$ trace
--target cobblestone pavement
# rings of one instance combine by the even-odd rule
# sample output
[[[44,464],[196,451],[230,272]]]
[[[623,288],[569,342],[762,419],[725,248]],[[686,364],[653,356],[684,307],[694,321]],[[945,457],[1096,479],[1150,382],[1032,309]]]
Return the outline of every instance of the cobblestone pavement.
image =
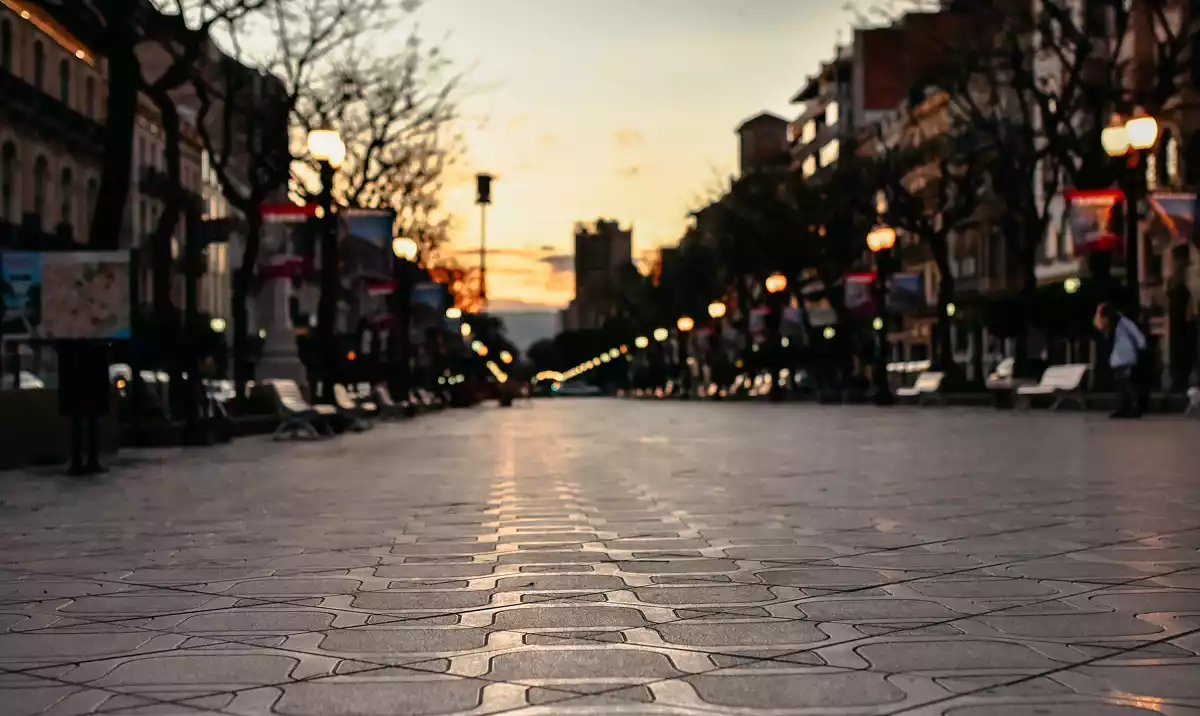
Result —
[[[441,414],[330,442],[282,444],[253,439],[203,452],[140,453],[95,483],[42,474],[0,473],[0,714],[285,714],[295,716],[415,714],[905,714],[1093,716],[1200,713],[1200,424],[1164,419],[1115,424],[1092,416],[939,410],[562,400]]]

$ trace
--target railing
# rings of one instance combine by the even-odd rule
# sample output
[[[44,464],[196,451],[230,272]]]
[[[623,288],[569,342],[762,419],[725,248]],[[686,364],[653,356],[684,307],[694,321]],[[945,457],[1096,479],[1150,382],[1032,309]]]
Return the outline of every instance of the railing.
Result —
[[[81,140],[99,146],[104,142],[104,128],[100,123],[71,108],[54,97],[42,91],[6,70],[0,69],[0,94],[7,108],[23,116],[27,120],[47,127],[55,135],[68,140]]]

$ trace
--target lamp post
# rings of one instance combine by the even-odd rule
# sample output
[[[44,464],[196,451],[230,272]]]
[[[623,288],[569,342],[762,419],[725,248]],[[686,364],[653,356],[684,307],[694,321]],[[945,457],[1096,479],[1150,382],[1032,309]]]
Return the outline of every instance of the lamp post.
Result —
[[[893,228],[880,224],[867,235],[867,246],[875,254],[876,274],[874,287],[875,299],[878,315],[873,324],[876,333],[877,345],[873,375],[876,389],[875,400],[877,405],[891,405],[894,401],[887,374],[888,355],[891,351],[887,335],[887,293],[888,283],[892,269],[892,251],[896,236]]]
[[[335,322],[340,285],[338,247],[338,222],[333,210],[333,183],[336,170],[345,159],[346,146],[336,131],[329,129],[317,129],[309,132],[307,145],[311,157],[318,162],[320,169],[321,190],[318,198],[318,205],[322,211],[320,251],[321,262],[320,277],[320,294],[318,308],[318,322],[321,376],[319,400],[329,404],[334,402],[335,368],[340,359]]]
[[[769,359],[771,363],[772,378],[769,396],[770,400],[778,402],[784,399],[784,386],[778,377],[782,369],[783,355],[781,328],[783,304],[788,283],[786,276],[780,273],[774,273],[767,278],[765,282],[768,303],[767,338],[769,346]]]
[[[1144,152],[1153,148],[1158,138],[1158,125],[1156,120],[1139,109],[1135,111],[1134,116],[1124,122],[1119,115],[1114,115],[1111,124],[1101,131],[1101,144],[1106,153],[1113,158],[1126,156],[1125,170],[1122,174],[1122,182],[1126,199],[1125,260],[1129,306],[1133,317],[1140,310],[1139,207],[1145,197],[1146,187],[1144,178],[1142,156]]]
[[[389,390],[393,398],[407,403],[411,389],[411,343],[410,339],[412,278],[420,248],[413,239],[406,237],[397,237],[392,240],[394,286],[391,298],[392,325],[388,340]]]
[[[727,306],[723,301],[715,300],[708,305],[708,313],[712,321],[707,362],[711,373],[710,382],[724,386],[725,371],[724,366],[724,354],[721,348],[721,341],[723,334],[723,319],[727,313]]]
[[[681,372],[681,382],[682,398],[689,399],[691,390],[691,367],[689,363],[689,352],[690,334],[694,327],[695,323],[693,319],[685,315],[677,320],[676,326],[679,332],[679,357]]]

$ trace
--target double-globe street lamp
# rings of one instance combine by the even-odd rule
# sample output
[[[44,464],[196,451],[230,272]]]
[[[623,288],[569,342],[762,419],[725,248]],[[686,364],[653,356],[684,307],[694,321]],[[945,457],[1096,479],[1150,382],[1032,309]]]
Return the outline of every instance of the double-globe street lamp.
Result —
[[[320,294],[318,308],[318,338],[321,368],[319,398],[321,402],[334,403],[335,370],[340,354],[337,342],[336,323],[338,296],[340,287],[338,245],[338,222],[333,210],[333,187],[336,170],[344,162],[347,147],[335,130],[323,128],[310,131],[307,140],[308,153],[319,165],[321,188],[318,197],[318,206],[321,210],[320,271]]]
[[[896,238],[895,229],[880,223],[867,236],[867,246],[875,254],[876,274],[873,290],[877,315],[873,322],[877,343],[873,376],[876,390],[875,401],[877,405],[890,405],[895,401],[890,388],[887,369],[890,347],[887,335],[887,305],[888,283],[893,269],[892,252]]]
[[[1130,119],[1123,121],[1120,115],[1114,115],[1111,124],[1101,131],[1101,145],[1110,158],[1127,157],[1126,167],[1120,178],[1126,200],[1125,221],[1125,263],[1129,308],[1134,316],[1140,307],[1139,228],[1139,207],[1145,197],[1146,185],[1144,174],[1140,171],[1143,166],[1142,154],[1155,146],[1159,132],[1157,120],[1138,109]]]

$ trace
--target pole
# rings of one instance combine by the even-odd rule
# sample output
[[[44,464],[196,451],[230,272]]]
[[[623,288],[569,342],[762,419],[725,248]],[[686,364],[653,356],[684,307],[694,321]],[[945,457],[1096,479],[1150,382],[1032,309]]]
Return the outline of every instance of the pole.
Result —
[[[203,386],[199,372],[199,342],[198,277],[200,265],[199,216],[194,202],[189,196],[185,216],[184,259],[185,298],[184,343],[186,351],[184,362],[186,372],[184,404],[185,416],[184,445],[197,445],[203,442],[200,432],[201,391]]]
[[[689,363],[689,351],[690,331],[679,331],[679,360],[681,372],[681,398],[686,400],[690,398],[692,378],[691,373],[691,367]]]
[[[890,405],[895,401],[890,389],[887,371],[887,366],[890,347],[887,335],[888,326],[887,315],[887,285],[891,271],[891,248],[876,253],[876,279],[874,287],[876,305],[881,325],[876,331],[877,345],[873,375],[876,389],[875,404],[882,406]]]
[[[332,189],[335,170],[329,162],[322,162],[320,168],[322,188],[318,203],[324,212],[321,230],[321,248],[320,295],[318,309],[318,324],[321,360],[320,401],[329,404],[334,403],[335,369],[338,359],[337,333],[335,328],[339,283],[337,220],[332,210]]]
[[[1144,178],[1141,172],[1142,164],[1140,150],[1131,150],[1129,154],[1127,175],[1125,245],[1125,259],[1128,308],[1130,318],[1136,321],[1140,313],[1139,208],[1143,198]]]
[[[486,222],[487,212],[487,203],[480,203],[481,221],[480,267],[480,280],[479,293],[482,304],[482,310],[486,313],[488,305],[486,275],[486,246],[487,226]]]
[[[767,361],[772,371],[770,388],[768,396],[772,402],[782,402],[785,397],[785,387],[780,380],[779,375],[782,368],[783,358],[782,335],[781,329],[784,293],[782,291],[775,293],[768,293],[767,298],[769,312],[767,318]]]
[[[392,295],[392,327],[389,333],[389,362],[391,369],[390,374],[389,389],[394,399],[407,401],[412,388],[410,363],[411,359],[410,329],[411,319],[410,311],[412,282],[410,277],[412,268],[410,262],[399,257],[393,257],[393,278],[395,285]]]

